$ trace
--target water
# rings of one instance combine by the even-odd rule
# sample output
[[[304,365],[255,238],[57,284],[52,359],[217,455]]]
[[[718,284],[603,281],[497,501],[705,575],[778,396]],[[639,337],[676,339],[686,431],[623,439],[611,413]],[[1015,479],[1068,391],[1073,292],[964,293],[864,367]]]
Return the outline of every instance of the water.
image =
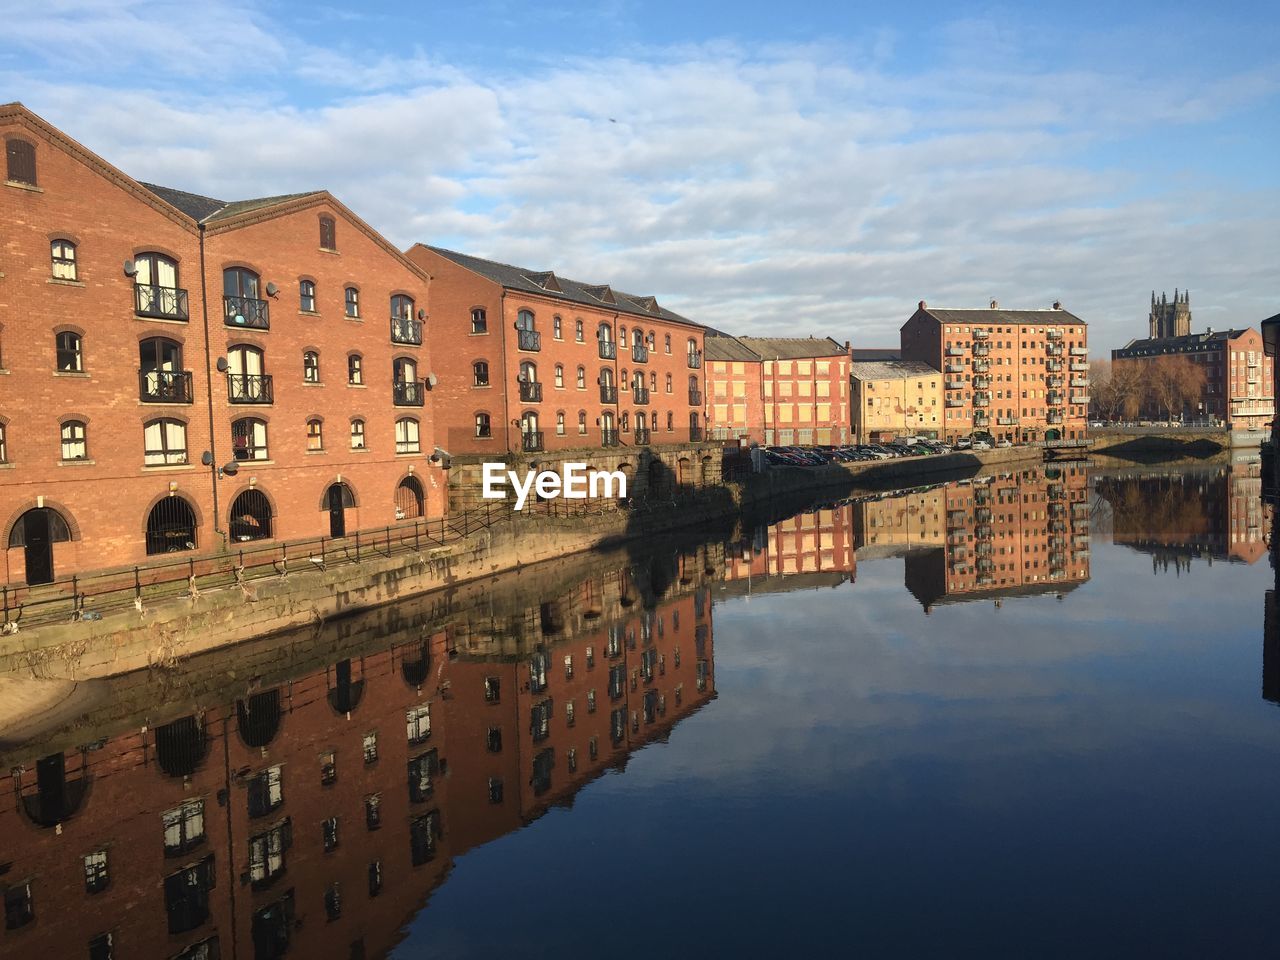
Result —
[[[116,957],[168,957],[215,937],[222,956],[365,957],[800,954],[837,950],[876,956],[1273,956],[1280,933],[1280,817],[1280,634],[1255,464],[1187,468],[1041,469],[870,497],[676,548],[658,544],[605,558],[574,558],[552,571],[294,639],[282,660],[279,643],[114,683],[75,729],[43,733],[0,759],[26,768],[0,787],[0,883],[20,920],[29,888],[35,920],[0,933],[0,955],[85,956],[91,939],[110,933]],[[164,813],[204,800],[200,837],[166,857]],[[108,887],[86,894],[83,857],[106,850]],[[197,868],[210,862],[216,885],[205,893]],[[324,821],[333,817],[338,845],[326,853]]]

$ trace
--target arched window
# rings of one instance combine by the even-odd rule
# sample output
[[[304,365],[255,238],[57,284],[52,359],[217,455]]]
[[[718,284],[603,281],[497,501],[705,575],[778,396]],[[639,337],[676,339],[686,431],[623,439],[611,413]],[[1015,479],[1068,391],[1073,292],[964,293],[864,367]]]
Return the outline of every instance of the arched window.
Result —
[[[32,186],[37,186],[36,161],[34,145],[26,140],[11,138],[6,141],[6,179],[11,182],[20,183]]]
[[[643,348],[645,345],[645,338],[642,330],[636,327],[633,331],[633,346]]]
[[[265,421],[254,418],[242,418],[232,422],[232,446],[235,458],[240,461],[268,460],[267,429]]]
[[[353,418],[350,422],[350,446],[352,450],[360,450],[365,449],[365,420],[358,418]]]
[[[657,392],[657,377],[656,372],[650,372],[650,390],[653,392]]]
[[[622,390],[625,391],[629,390],[630,386],[630,380],[628,376],[628,372],[626,368],[621,368],[619,376],[619,383]]]
[[[670,334],[666,334],[664,337],[664,347],[666,355],[670,355],[672,351],[672,339]]]
[[[633,386],[635,390],[643,392],[645,385],[644,371],[636,370],[633,376]]]
[[[668,394],[673,393],[673,378],[671,373],[667,373],[665,377],[665,389]]]
[[[576,372],[576,385],[578,389],[585,389],[586,386],[585,381],[585,368],[582,366],[578,366]]]
[[[359,305],[359,289],[353,286],[347,286],[344,291],[345,309],[345,315],[349,318],[360,318]]]
[[[587,414],[585,410],[578,412],[578,431],[579,435],[585,435],[587,432]]]
[[[563,389],[564,385],[564,369],[562,364],[556,364],[554,368],[554,384],[557,389]]]
[[[259,274],[241,266],[224,269],[224,325],[262,329],[269,329],[269,305],[261,297]]]
[[[270,504],[264,493],[256,488],[246,490],[239,494],[233,502],[230,510],[228,531],[232,540],[242,542],[270,538],[272,534],[272,512]]]
[[[181,421],[170,418],[161,418],[144,423],[144,463],[149,466],[162,465],[179,465],[188,463],[187,448],[186,425]]]
[[[68,420],[61,423],[61,460],[66,461],[82,460],[87,459],[87,432],[85,422],[77,420]]]
[[[657,410],[650,412],[650,424],[652,431],[656,432],[659,428],[659,416]],[[643,417],[643,412],[638,416]]]
[[[247,345],[236,345],[229,348],[227,354],[228,367],[227,371],[229,399],[233,403],[270,403],[272,399],[272,388],[271,377],[264,374],[264,355],[262,350],[256,347]]]
[[[48,524],[48,542],[69,542],[72,539],[69,526],[63,516],[54,508],[46,507],[44,508],[34,508],[21,515],[10,530],[8,545],[11,548],[27,546],[27,519],[37,520],[41,525]]]
[[[536,329],[534,312],[524,309],[518,312],[516,324],[516,329],[524,331],[532,331]]]
[[[76,246],[72,242],[60,239],[51,242],[51,274],[54,279],[73,281],[77,280]]]
[[[316,286],[313,280],[302,280],[299,285],[300,309],[302,312],[313,313],[316,311]]]
[[[609,388],[613,386],[613,372],[612,368],[606,367],[601,368],[599,382],[602,387]]]
[[[627,335],[627,327],[624,325],[619,327],[618,332],[618,339],[624,350],[627,346],[629,342]]]
[[[390,304],[392,319],[401,320],[408,320],[413,319],[414,313],[414,302],[412,298],[406,295],[398,294],[391,297]]]
[[[580,319],[575,319],[575,341],[579,343],[584,343],[584,322]]]
[[[559,436],[565,436],[565,413],[562,411],[556,413],[556,434]]]
[[[412,358],[400,357],[393,360],[393,402],[398,405],[419,406],[424,405],[424,397],[423,386],[417,379],[417,368],[416,363]]]
[[[194,550],[197,544],[196,521],[192,507],[182,496],[170,495],[158,501],[149,513],[146,526],[146,553],[150,555]]]
[[[537,371],[536,364],[530,361],[523,361],[520,365],[518,379],[521,384],[532,384],[537,383]]]
[[[487,361],[477,361],[473,363],[473,385],[477,387],[486,387],[490,385],[489,374],[489,366]]]
[[[424,513],[424,493],[422,485],[416,477],[408,476],[399,481],[395,494],[396,519],[416,519],[422,517]]]
[[[473,308],[471,312],[471,334],[483,334],[487,333],[487,316],[484,308]]]
[[[629,429],[629,413],[626,411],[622,411],[620,418],[620,429],[625,432]]]
[[[557,340],[562,340],[562,319],[558,314],[553,317],[553,338]]]
[[[396,454],[415,454],[420,452],[419,423],[415,418],[401,418],[396,421],[395,430]]]
[[[188,302],[187,291],[178,287],[178,265],[173,259],[160,253],[148,252],[138,255],[134,260],[135,305],[137,314],[144,316],[184,320],[188,319]]]
[[[307,420],[307,451],[318,451],[323,450],[323,425],[321,420],[317,418],[313,418]]]
[[[348,355],[348,384],[359,385],[363,384],[362,358],[360,354],[352,354]]]
[[[336,223],[333,217],[326,215],[320,215],[319,220],[320,244],[321,248],[328,251],[336,251]]]
[[[667,414],[667,429],[669,433],[674,430],[674,413],[669,411]]]
[[[476,438],[489,438],[492,436],[490,415],[485,412],[477,412],[474,418]]]
[[[608,343],[612,342],[612,327],[607,323],[602,323],[598,325],[597,337],[599,342],[604,343]]]
[[[57,334],[55,338],[56,356],[56,369],[61,372],[83,372],[83,362],[82,339],[79,334],[69,331],[65,331]]]
[[[0,421],[0,463],[8,463],[7,437],[7,425]]]
[[[320,382],[319,362],[318,353],[311,351],[306,351],[303,356],[304,382],[315,384]]]

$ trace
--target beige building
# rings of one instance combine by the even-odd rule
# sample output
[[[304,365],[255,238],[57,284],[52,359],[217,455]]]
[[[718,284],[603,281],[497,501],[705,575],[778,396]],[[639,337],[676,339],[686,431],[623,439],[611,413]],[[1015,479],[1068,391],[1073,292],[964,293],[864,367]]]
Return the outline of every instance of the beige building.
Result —
[[[897,436],[936,435],[942,430],[943,404],[943,380],[941,372],[923,361],[903,360],[883,360],[879,361],[855,361],[851,363],[851,436],[856,442],[863,443],[892,439]]]

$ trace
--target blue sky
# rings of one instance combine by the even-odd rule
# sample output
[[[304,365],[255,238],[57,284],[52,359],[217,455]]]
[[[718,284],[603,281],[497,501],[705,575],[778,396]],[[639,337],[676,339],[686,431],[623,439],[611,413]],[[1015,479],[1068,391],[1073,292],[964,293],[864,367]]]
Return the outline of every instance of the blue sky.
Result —
[[[1280,131],[1280,14],[1273,6],[1240,4],[1209,11],[1169,4],[973,5],[958,4],[520,3],[324,5],[53,0],[36,8],[0,0],[0,100],[20,100],[132,175],[227,199],[327,187],[399,245],[428,241],[658,298],[692,318],[744,333],[827,334],[863,345],[890,345],[919,298],[941,305],[1046,306],[1056,298],[1091,323],[1095,347],[1107,349],[1143,332],[1149,291],[1190,286],[1196,326],[1249,325],[1280,310],[1275,281]]]

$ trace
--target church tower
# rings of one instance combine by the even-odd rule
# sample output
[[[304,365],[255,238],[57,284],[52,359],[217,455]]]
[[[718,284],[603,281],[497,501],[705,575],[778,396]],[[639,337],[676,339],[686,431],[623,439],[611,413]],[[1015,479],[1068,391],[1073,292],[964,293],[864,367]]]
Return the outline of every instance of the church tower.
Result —
[[[1166,294],[1162,293],[1159,299],[1152,293],[1149,321],[1150,338],[1159,339],[1189,335],[1191,331],[1191,316],[1189,302],[1189,291],[1183,291],[1180,295],[1176,287],[1173,301],[1169,302]]]

